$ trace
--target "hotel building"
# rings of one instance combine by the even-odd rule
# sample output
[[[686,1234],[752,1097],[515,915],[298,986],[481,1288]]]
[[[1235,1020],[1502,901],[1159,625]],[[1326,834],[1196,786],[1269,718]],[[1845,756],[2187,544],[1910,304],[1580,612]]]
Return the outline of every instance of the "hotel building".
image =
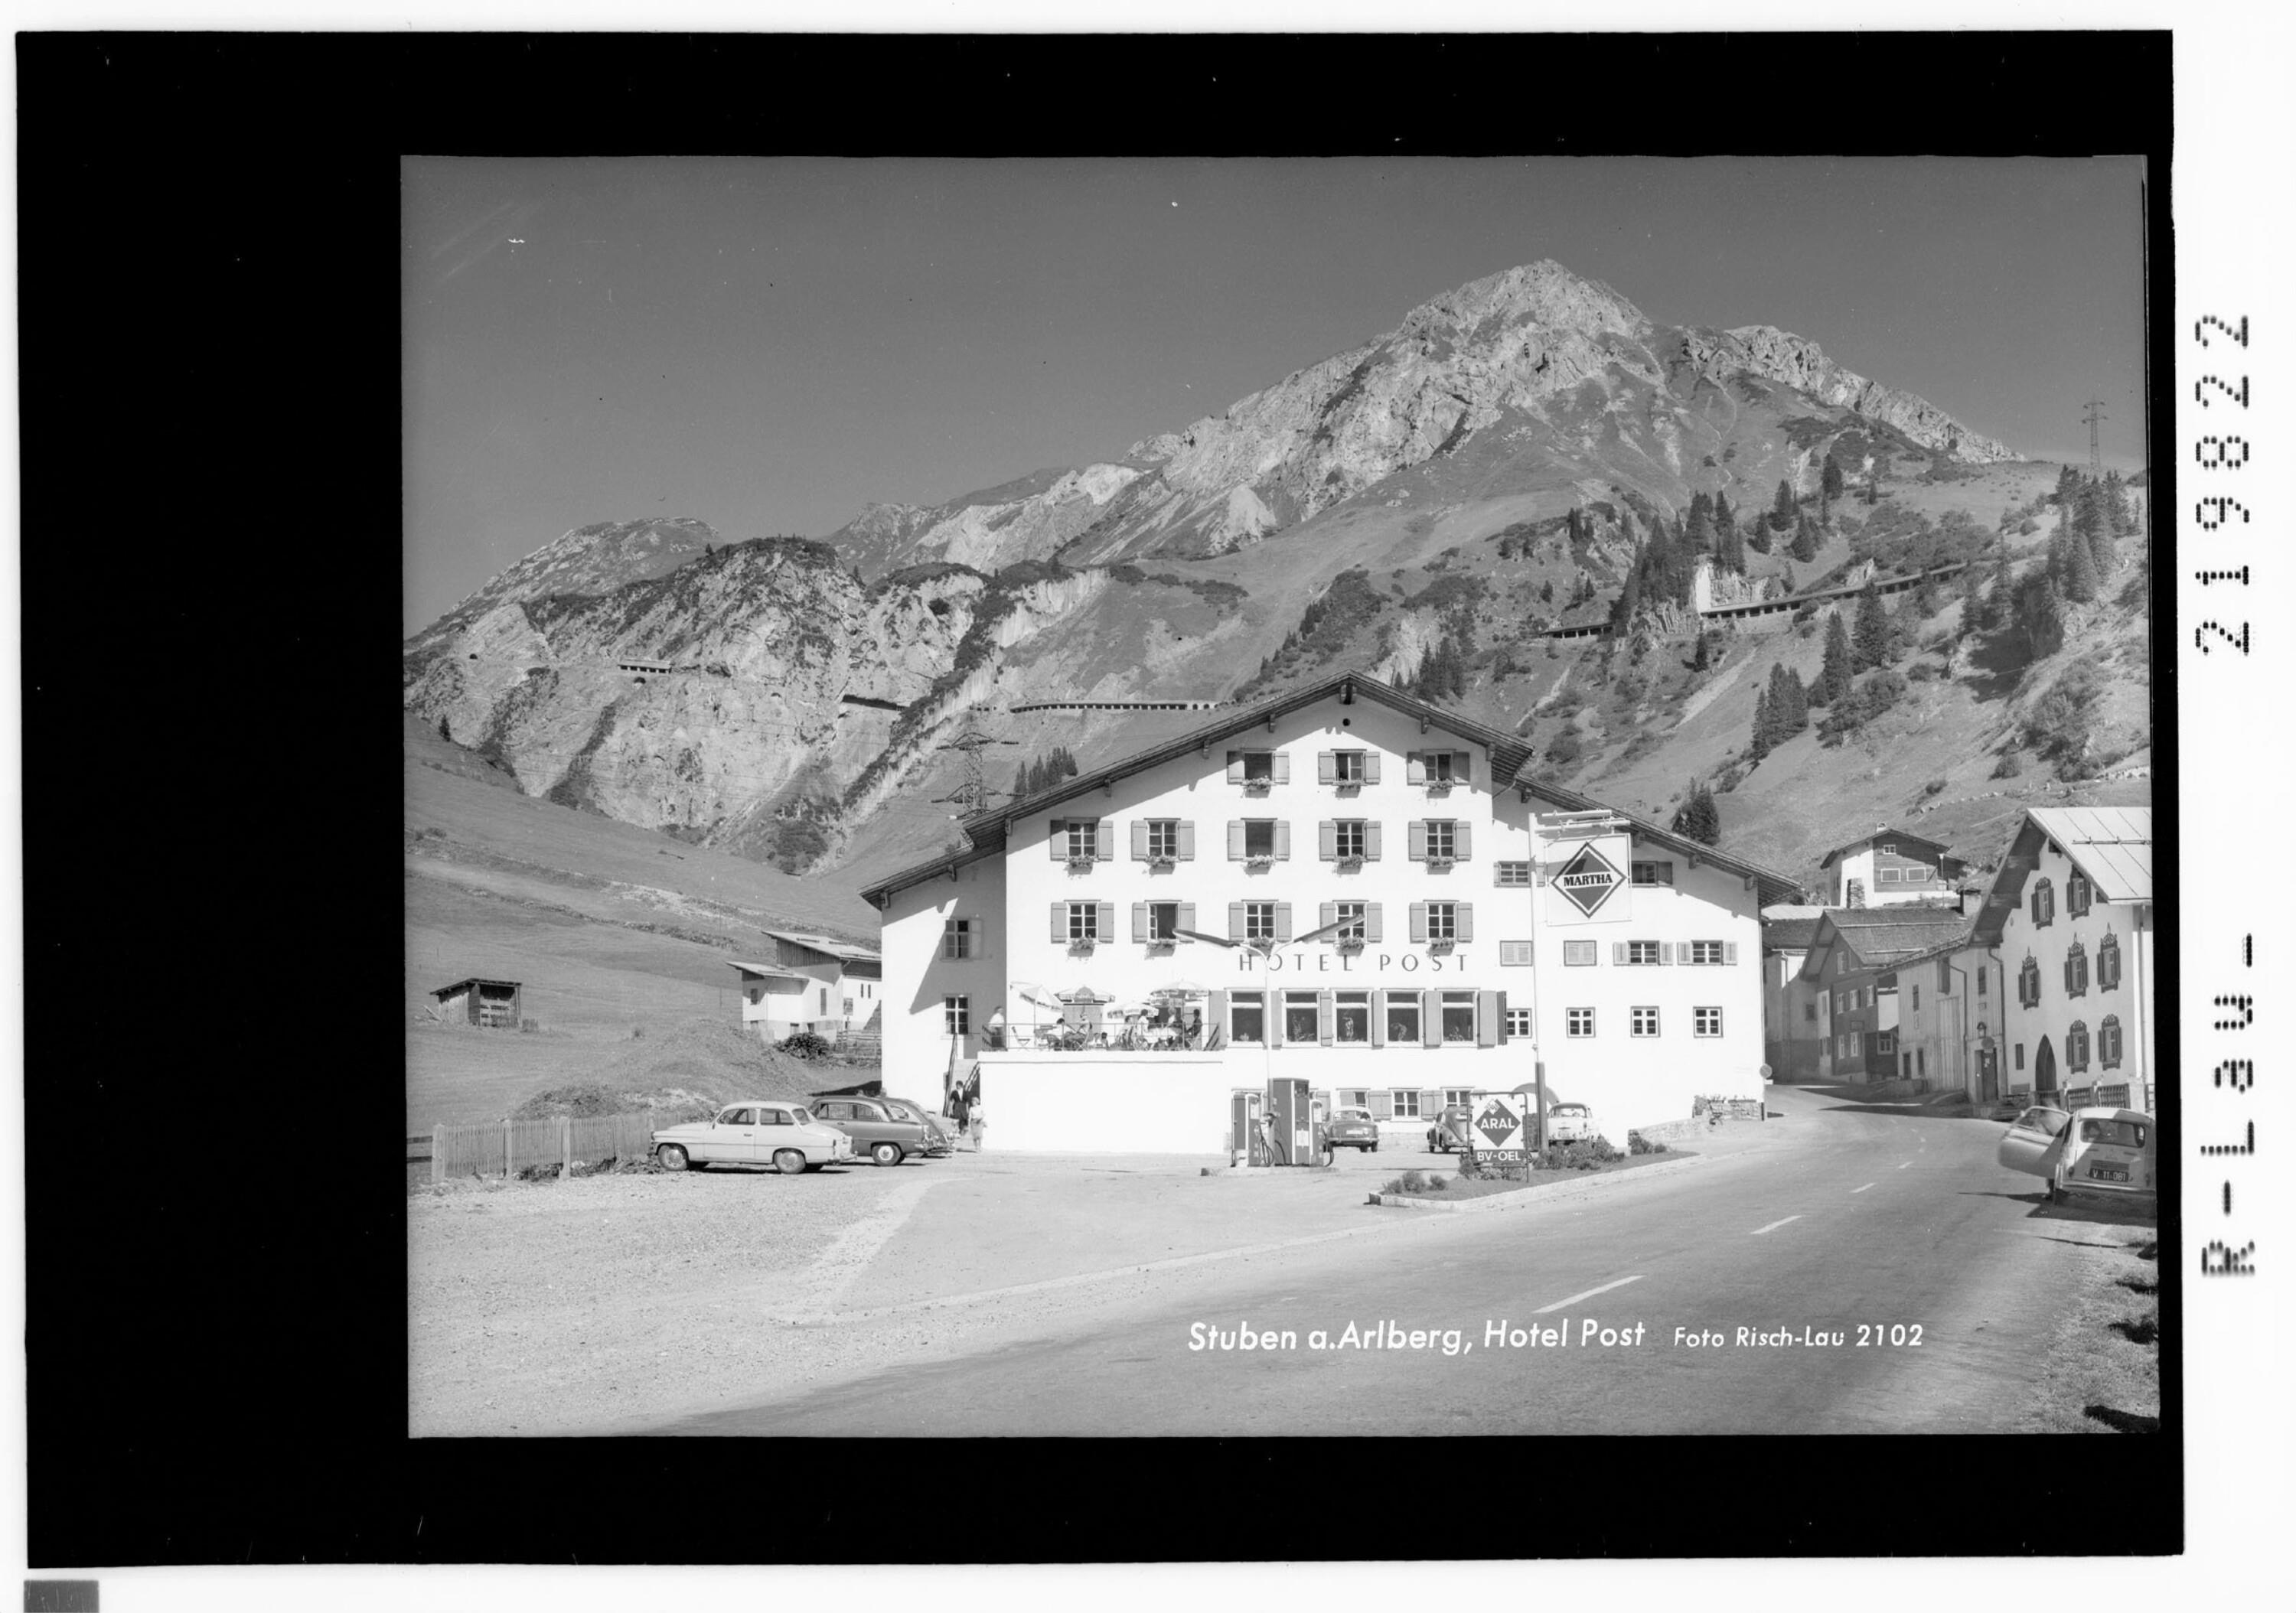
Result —
[[[1184,736],[964,821],[967,848],[904,872],[864,893],[882,915],[884,1085],[894,1095],[938,1105],[950,1079],[977,1074],[992,1148],[1037,1150],[1213,1151],[1225,1144],[1234,1093],[1290,1076],[1414,1137],[1443,1104],[1478,1091],[1529,1088],[1542,1062],[1549,1100],[1588,1102],[1603,1134],[1622,1146],[1628,1128],[1690,1118],[1698,1097],[1759,1097],[1764,1071],[1760,907],[1800,895],[1785,878],[1539,780],[1525,740],[1472,723],[1351,671],[1238,708]]]

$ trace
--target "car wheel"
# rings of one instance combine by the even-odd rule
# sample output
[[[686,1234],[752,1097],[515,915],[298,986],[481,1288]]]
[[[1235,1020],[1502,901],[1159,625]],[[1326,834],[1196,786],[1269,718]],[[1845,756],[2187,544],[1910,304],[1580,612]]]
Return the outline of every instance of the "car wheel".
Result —
[[[774,1165],[780,1173],[788,1175],[802,1174],[808,1167],[805,1157],[801,1151],[796,1149],[783,1149],[776,1151],[773,1157]]]
[[[657,1159],[663,1169],[669,1171],[683,1171],[689,1168],[689,1157],[684,1149],[676,1145],[662,1145],[657,1151]]]
[[[1379,1145],[1375,1142],[1367,1145],[1369,1151],[1377,1152]]]
[[[880,1167],[898,1166],[902,1160],[902,1151],[898,1144],[890,1142],[880,1142],[872,1146],[871,1154],[873,1160]]]

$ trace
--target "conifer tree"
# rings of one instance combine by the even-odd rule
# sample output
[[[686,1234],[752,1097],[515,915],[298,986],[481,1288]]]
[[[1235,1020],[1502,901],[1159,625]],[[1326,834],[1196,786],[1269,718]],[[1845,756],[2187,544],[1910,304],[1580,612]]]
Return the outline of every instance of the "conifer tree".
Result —
[[[1824,698],[1820,703],[1835,707],[1848,694],[1855,670],[1848,629],[1838,608],[1829,613],[1824,657],[1819,675],[1819,687]]]
[[[1854,637],[1855,669],[1862,671],[1886,665],[1890,658],[1890,618],[1882,600],[1877,582],[1870,579],[1859,594]]]
[[[1707,846],[1716,845],[1719,839],[1719,815],[1710,790],[1703,782],[1693,780],[1684,803],[1674,816],[1670,825],[1674,831]]]
[[[1756,762],[1767,756],[1774,743],[1774,721],[1770,708],[1769,692],[1766,689],[1758,691],[1750,743],[1750,754]]]
[[[1702,627],[1697,636],[1691,669],[1695,672],[1702,672],[1710,668],[1712,659],[1708,633]]]
[[[1775,704],[1783,714],[1778,723],[1783,734],[1789,737],[1805,730],[1808,725],[1808,709],[1805,687],[1798,675],[1784,667],[1781,662],[1779,668],[1780,695]]]
[[[1830,528],[1832,520],[1831,515],[1832,495],[1821,491],[1819,504],[1819,512],[1817,524],[1821,530]]]
[[[1824,462],[1821,484],[1821,498],[1828,502],[1841,495],[1843,490],[1843,478],[1839,463],[1829,454]]]
[[[1551,605],[1554,599],[1554,592],[1553,584],[1551,579],[1543,580],[1538,596],[1542,603]]]
[[[2064,596],[2073,602],[2085,603],[2095,602],[2101,589],[2098,571],[2088,544],[2077,532],[2066,545],[2066,561],[2062,586]]]
[[[1792,556],[1796,560],[1807,562],[1816,558],[1818,547],[1817,529],[1805,513],[1799,518],[1794,539],[1791,550]]]
[[[1769,523],[1774,530],[1784,531],[1793,524],[1797,508],[1793,490],[1789,480],[1782,477],[1769,517]]]
[[[1685,531],[1688,544],[1696,551],[1703,551],[1713,546],[1716,533],[1712,517],[1711,500],[1703,492],[1693,495],[1689,509]]]

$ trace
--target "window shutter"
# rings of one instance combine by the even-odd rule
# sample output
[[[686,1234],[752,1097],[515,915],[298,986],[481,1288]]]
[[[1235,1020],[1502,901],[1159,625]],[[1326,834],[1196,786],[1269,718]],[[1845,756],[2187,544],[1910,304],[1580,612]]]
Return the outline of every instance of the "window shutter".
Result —
[[[1471,823],[1465,821],[1456,821],[1454,826],[1455,855],[1456,861],[1464,862],[1471,859]]]
[[[1281,991],[1268,991],[1259,995],[1264,1011],[1263,1044],[1271,1050],[1285,1045],[1283,1032],[1284,999]]]
[[[1471,782],[1472,764],[1472,753],[1465,751],[1452,752],[1453,776],[1457,782],[1465,783]]]
[[[1336,821],[1326,820],[1318,822],[1318,854],[1321,860],[1331,861],[1336,858]]]
[[[1095,820],[1094,826],[1094,841],[1095,860],[1102,861],[1113,860],[1113,849],[1112,835],[1108,820]]]
[[[1051,905],[1051,940],[1056,944],[1064,943],[1069,939],[1068,918],[1068,904],[1056,902]]]
[[[1278,785],[1289,784],[1291,781],[1291,770],[1289,751],[1280,750],[1275,753],[1272,763],[1273,782]]]
[[[1334,923],[1336,918],[1335,903],[1326,902],[1319,905],[1319,915],[1318,927],[1327,929]]]
[[[1658,961],[1660,965],[1671,965],[1674,962],[1674,943],[1660,941],[1658,947]]]
[[[1335,1039],[1335,998],[1332,990],[1325,989],[1317,993],[1317,1011],[1318,1042],[1321,1046],[1332,1046]]]
[[[2062,966],[2064,987],[2068,995],[2076,995],[2074,978],[2074,962],[2069,954]]]
[[[1148,924],[1148,905],[1144,902],[1136,902],[1131,905],[1132,938],[1135,944],[1144,943],[1149,939]]]
[[[1473,940],[1472,904],[1469,902],[1454,903],[1455,939],[1462,943]]]
[[[1067,854],[1066,840],[1066,820],[1059,818],[1051,819],[1048,848],[1052,860],[1059,861],[1064,860]]]
[[[1481,1047],[1496,1047],[1504,1039],[1503,1028],[1504,1010],[1502,995],[1495,990],[1484,990],[1478,993],[1477,1008],[1477,1046]]]
[[[1278,861],[1289,861],[1292,852],[1290,823],[1286,820],[1279,820],[1275,825],[1275,856]]]
[[[1216,989],[1208,993],[1204,1025],[1204,1035],[1200,1046],[1209,1049],[1226,1044],[1229,1038],[1229,995],[1226,991]]]
[[[1422,901],[1410,904],[1410,939],[1415,943],[1423,943],[1427,938],[1427,903]]]
[[[1428,835],[1426,822],[1414,820],[1407,824],[1407,860],[1426,861]]]
[[[1366,861],[1379,861],[1382,856],[1382,824],[1376,820],[1366,822],[1365,825],[1365,853]]]
[[[1366,752],[1364,758],[1365,782],[1368,784],[1375,785],[1381,782],[1382,753],[1374,749]]]
[[[1095,932],[1098,938],[1103,941],[1111,940],[1114,933],[1113,913],[1113,903],[1103,902],[1096,905],[1097,915]]]
[[[1733,941],[1725,943],[1725,965],[1736,965],[1738,962],[1738,943]]]
[[[1423,1089],[1420,1093],[1421,1119],[1433,1120],[1439,1118],[1444,1105],[1444,1093],[1439,1089]]]
[[[1228,750],[1226,754],[1226,779],[1229,783],[1241,784],[1244,778],[1242,756],[1239,750]]]
[[[1241,861],[1245,854],[1245,830],[1242,821],[1230,820],[1227,824],[1228,858],[1233,861]]]
[[[1228,938],[1234,941],[1242,941],[1247,938],[1246,904],[1239,901],[1228,903]]]
[[[1145,819],[1135,819],[1130,825],[1131,856],[1136,860],[1145,860],[1148,856],[1149,824]]]
[[[1278,942],[1288,943],[1293,938],[1292,903],[1279,901],[1275,904],[1275,938]]]
[[[1613,964],[1625,965],[1628,962],[1628,947],[1625,942],[1613,941]]]
[[[1177,825],[1177,857],[1181,861],[1193,860],[1195,854],[1195,831],[1193,821],[1182,821]]]
[[[1496,1045],[1506,1045],[1510,1040],[1508,999],[1506,992],[1499,991],[1495,994],[1497,1013]]]
[[[1193,930],[1197,928],[1195,903],[1183,902],[1178,905],[1177,923],[1180,929]]]
[[[1416,751],[1406,752],[1406,782],[1411,784],[1424,784],[1427,777],[1427,769],[1423,753]]]
[[[1371,1111],[1374,1120],[1385,1120],[1392,1118],[1392,1100],[1390,1093],[1385,1090],[1375,1090],[1369,1094]]]
[[[1386,1019],[1387,994],[1384,990],[1374,990],[1370,996],[1370,1044],[1374,1048],[1384,1047],[1387,1044]]]
[[[1365,938],[1367,942],[1376,944],[1383,940],[1382,917],[1382,905],[1375,902],[1366,904],[1365,921]]]
[[[1318,783],[1329,785],[1336,782],[1335,752],[1326,750],[1317,752]]]
[[[1422,1024],[1422,1045],[1430,1048],[1439,1047],[1442,1044],[1441,1009],[1441,995],[1439,990],[1430,988],[1421,992]]]

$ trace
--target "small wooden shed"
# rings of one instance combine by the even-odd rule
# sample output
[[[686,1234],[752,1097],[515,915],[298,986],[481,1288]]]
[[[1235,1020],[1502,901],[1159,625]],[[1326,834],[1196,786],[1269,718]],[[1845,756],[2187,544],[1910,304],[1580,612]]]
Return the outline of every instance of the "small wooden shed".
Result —
[[[522,1015],[522,987],[520,982],[472,978],[433,990],[431,994],[439,1003],[441,1017],[489,1028],[519,1028]]]

